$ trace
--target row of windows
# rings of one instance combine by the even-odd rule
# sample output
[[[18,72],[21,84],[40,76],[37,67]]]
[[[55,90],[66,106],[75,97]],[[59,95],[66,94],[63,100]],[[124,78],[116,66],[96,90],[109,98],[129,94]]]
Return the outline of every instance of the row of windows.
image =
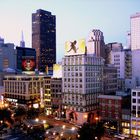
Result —
[[[82,88],[84,86],[82,84],[78,85],[77,83],[77,85],[68,83],[64,83],[64,87],[67,88],[65,87],[72,88]]]
[[[136,106],[132,106],[132,109],[135,110],[136,110]],[[140,106],[137,106],[138,111],[140,111]]]
[[[82,66],[78,66],[80,67],[76,66],[68,66],[66,67],[65,65],[64,70],[65,71],[82,71]],[[97,71],[102,69],[102,67],[97,66],[99,67],[91,66],[88,66],[84,67],[86,71]]]
[[[132,103],[136,103],[136,99],[132,99]],[[140,103],[140,99],[137,99],[137,103]]]
[[[52,89],[50,90],[54,93],[56,93],[60,92],[61,94],[61,89]]]
[[[64,77],[73,77],[74,76],[79,77],[77,76],[82,77],[83,76],[82,72],[78,73],[79,72],[73,73],[75,72],[64,72]],[[98,77],[96,76],[101,77],[102,75],[101,70],[100,72],[86,72],[85,76],[88,77]]]
[[[102,103],[109,104],[119,104],[121,102],[117,100],[112,100],[100,99],[101,104]]]
[[[51,84],[51,87],[57,87],[55,88],[60,87],[61,88],[63,86],[56,84]]]
[[[64,65],[68,65],[66,64],[71,65],[78,64],[82,64],[82,59],[82,57],[77,57],[76,55],[76,58],[71,57],[73,58],[71,58],[67,57],[69,58],[64,58]],[[84,62],[83,63],[86,64],[94,64],[99,65],[103,62],[101,62],[101,58],[97,58],[99,59],[92,57],[87,57],[83,60]]]
[[[132,96],[136,96],[136,92],[132,92]],[[140,92],[137,92],[137,96],[139,96],[140,98]]]
[[[64,72],[64,77],[78,76],[76,77],[81,76],[82,76],[82,73],[73,73],[67,72],[69,73]]]
[[[80,79],[76,78],[75,79],[73,78],[64,78],[64,82],[82,82],[82,78],[78,78]]]

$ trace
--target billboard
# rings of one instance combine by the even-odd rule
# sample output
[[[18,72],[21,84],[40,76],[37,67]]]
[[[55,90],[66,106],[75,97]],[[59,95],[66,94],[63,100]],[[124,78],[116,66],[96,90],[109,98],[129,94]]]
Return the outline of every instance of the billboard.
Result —
[[[66,56],[73,55],[85,54],[86,50],[86,44],[84,39],[82,39],[77,42],[76,40],[72,42],[68,41],[65,43],[65,54]]]
[[[30,57],[26,56],[27,57],[22,57],[22,71],[35,71],[35,61],[34,57]]]
[[[62,65],[58,64],[54,64],[53,67],[53,77],[56,78],[62,78]]]
[[[53,67],[51,66],[46,65],[45,71],[47,72],[45,73],[52,76],[53,74]]]

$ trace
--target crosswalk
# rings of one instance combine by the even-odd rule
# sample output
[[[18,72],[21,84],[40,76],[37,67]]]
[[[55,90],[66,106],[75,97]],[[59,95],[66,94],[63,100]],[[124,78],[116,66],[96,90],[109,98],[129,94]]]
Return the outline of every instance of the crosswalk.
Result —
[[[12,136],[13,135],[8,135],[6,134],[5,136],[5,134],[1,136],[0,139],[4,139],[4,140]]]
[[[5,140],[19,140],[20,138],[19,137],[15,137],[9,134],[7,135],[2,135],[0,138],[0,139]]]

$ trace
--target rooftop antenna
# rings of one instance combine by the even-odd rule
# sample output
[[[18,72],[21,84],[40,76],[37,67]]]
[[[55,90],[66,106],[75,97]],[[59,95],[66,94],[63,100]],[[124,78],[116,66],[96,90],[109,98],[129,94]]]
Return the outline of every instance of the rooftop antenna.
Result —
[[[20,47],[25,48],[25,43],[24,38],[23,31],[21,31],[21,36]]]

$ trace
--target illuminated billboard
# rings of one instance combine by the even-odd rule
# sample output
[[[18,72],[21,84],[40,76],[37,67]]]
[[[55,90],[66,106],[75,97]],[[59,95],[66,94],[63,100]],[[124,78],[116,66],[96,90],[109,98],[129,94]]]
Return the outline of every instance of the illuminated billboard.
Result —
[[[51,75],[53,75],[53,67],[51,66],[46,65],[45,72],[46,70],[46,74]]]
[[[56,78],[62,78],[62,65],[58,64],[54,64],[53,67],[53,77]]]
[[[66,56],[70,55],[74,55],[85,54],[86,50],[86,44],[84,39],[82,39],[77,42],[76,40],[72,42],[68,41],[65,43],[65,54]]]
[[[22,71],[34,71],[35,69],[35,61],[34,57],[30,57],[26,56],[27,57],[23,57],[22,60]]]

